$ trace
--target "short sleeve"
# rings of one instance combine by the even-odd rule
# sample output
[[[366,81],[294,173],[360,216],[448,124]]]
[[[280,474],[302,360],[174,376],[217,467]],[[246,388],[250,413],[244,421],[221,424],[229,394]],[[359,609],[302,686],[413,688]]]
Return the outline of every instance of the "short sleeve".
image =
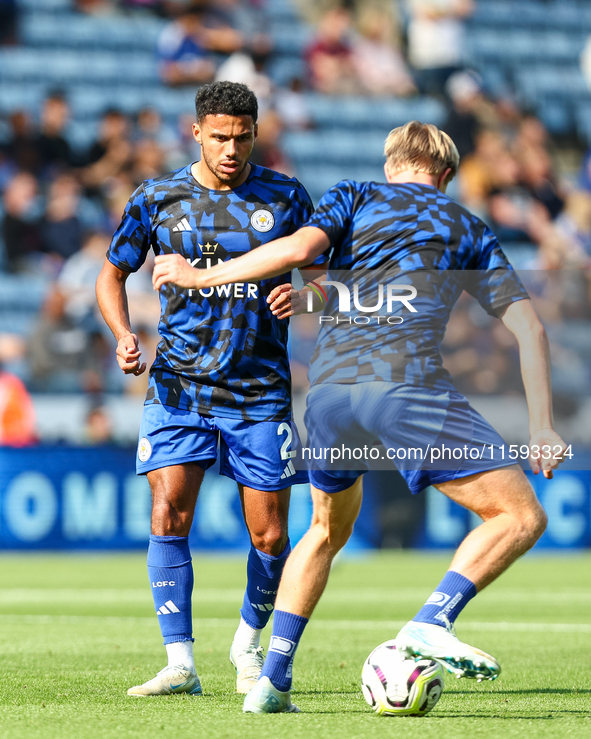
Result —
[[[354,193],[351,181],[342,181],[327,191],[322,197],[316,210],[305,225],[319,228],[326,233],[333,248],[349,230],[353,213]]]
[[[107,253],[108,260],[117,267],[126,272],[135,272],[141,267],[145,260],[150,247],[151,221],[144,188],[142,184],[132,195],[126,206],[121,222],[114,235]]]
[[[530,298],[519,277],[503,252],[496,237],[489,228],[485,226],[481,237],[478,251],[473,270],[467,273],[468,278],[465,285],[465,289],[476,298],[489,315],[498,317],[508,305],[514,302]]]
[[[292,219],[294,226],[294,231],[305,225],[314,211],[313,204],[307,191],[303,185],[299,184],[299,187],[294,190],[292,194]],[[319,255],[312,263],[312,265],[319,266],[324,264],[328,259],[328,252]]]

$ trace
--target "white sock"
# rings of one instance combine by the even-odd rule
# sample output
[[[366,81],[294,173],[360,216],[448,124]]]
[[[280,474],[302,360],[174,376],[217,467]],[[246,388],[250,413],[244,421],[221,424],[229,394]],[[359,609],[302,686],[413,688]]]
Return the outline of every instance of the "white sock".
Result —
[[[244,649],[251,647],[258,648],[262,631],[262,629],[257,629],[252,627],[241,618],[240,622],[234,637],[234,644]]]
[[[165,644],[168,658],[168,666],[183,665],[190,670],[195,668],[193,652],[193,642],[188,640],[186,641],[176,642]]]

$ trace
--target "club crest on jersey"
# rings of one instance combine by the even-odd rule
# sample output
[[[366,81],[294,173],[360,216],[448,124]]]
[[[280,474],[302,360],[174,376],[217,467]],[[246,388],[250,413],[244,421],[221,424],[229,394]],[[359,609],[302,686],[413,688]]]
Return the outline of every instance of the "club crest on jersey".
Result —
[[[140,439],[138,447],[138,457],[141,462],[146,462],[150,457],[152,452],[152,448],[149,440],[145,437]]]
[[[263,209],[254,212],[250,219],[252,227],[257,231],[262,233],[270,231],[273,227],[275,222],[273,214],[270,211]]]

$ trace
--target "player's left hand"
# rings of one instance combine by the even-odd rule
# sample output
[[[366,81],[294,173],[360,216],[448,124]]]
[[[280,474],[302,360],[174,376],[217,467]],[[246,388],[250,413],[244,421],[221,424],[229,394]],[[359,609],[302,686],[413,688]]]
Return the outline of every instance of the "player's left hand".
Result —
[[[529,445],[530,451],[529,462],[533,473],[537,475],[541,470],[546,479],[552,479],[554,471],[564,459],[564,455],[567,450],[567,445],[562,439],[554,430],[549,428],[540,430],[531,436]]]
[[[198,284],[200,270],[193,268],[179,253],[172,254],[160,255],[155,257],[155,266],[153,272],[152,282],[155,290],[159,290],[165,284],[172,283],[182,288],[200,289],[202,285]]]
[[[306,301],[292,285],[288,283],[275,287],[271,292],[267,298],[271,311],[277,318],[282,319],[301,314],[306,309]]]

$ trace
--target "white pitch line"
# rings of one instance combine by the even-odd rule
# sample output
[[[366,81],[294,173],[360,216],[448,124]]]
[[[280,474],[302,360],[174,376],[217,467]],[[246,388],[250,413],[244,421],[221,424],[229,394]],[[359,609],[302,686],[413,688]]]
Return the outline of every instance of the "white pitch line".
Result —
[[[52,624],[74,624],[123,625],[143,624],[150,625],[155,623],[155,617],[139,617],[55,615],[32,615],[0,614],[0,623],[33,625]],[[591,633],[591,624],[527,622],[470,622],[460,622],[460,630],[483,632],[520,632]],[[368,629],[397,631],[407,622],[401,621],[342,620],[318,619],[310,621],[309,629],[332,630],[368,630]],[[235,626],[236,618],[224,618],[198,619],[192,620],[198,629]]]
[[[36,588],[26,588],[0,589],[0,604],[34,603],[91,603],[104,604],[109,603],[130,604],[152,602],[150,591],[147,587],[131,589],[69,588],[64,589]],[[416,588],[394,589],[387,591],[380,589],[351,588],[350,590],[341,589],[329,590],[323,595],[322,602],[335,604],[376,602],[380,603],[421,602],[429,596],[428,589]],[[591,604],[591,592],[571,591],[554,592],[542,591],[525,592],[521,590],[493,588],[479,596],[479,602],[486,600],[497,603],[536,603],[540,604],[569,603]],[[243,590],[238,588],[220,589],[196,589],[193,594],[193,603],[228,603],[241,602],[244,594]]]

